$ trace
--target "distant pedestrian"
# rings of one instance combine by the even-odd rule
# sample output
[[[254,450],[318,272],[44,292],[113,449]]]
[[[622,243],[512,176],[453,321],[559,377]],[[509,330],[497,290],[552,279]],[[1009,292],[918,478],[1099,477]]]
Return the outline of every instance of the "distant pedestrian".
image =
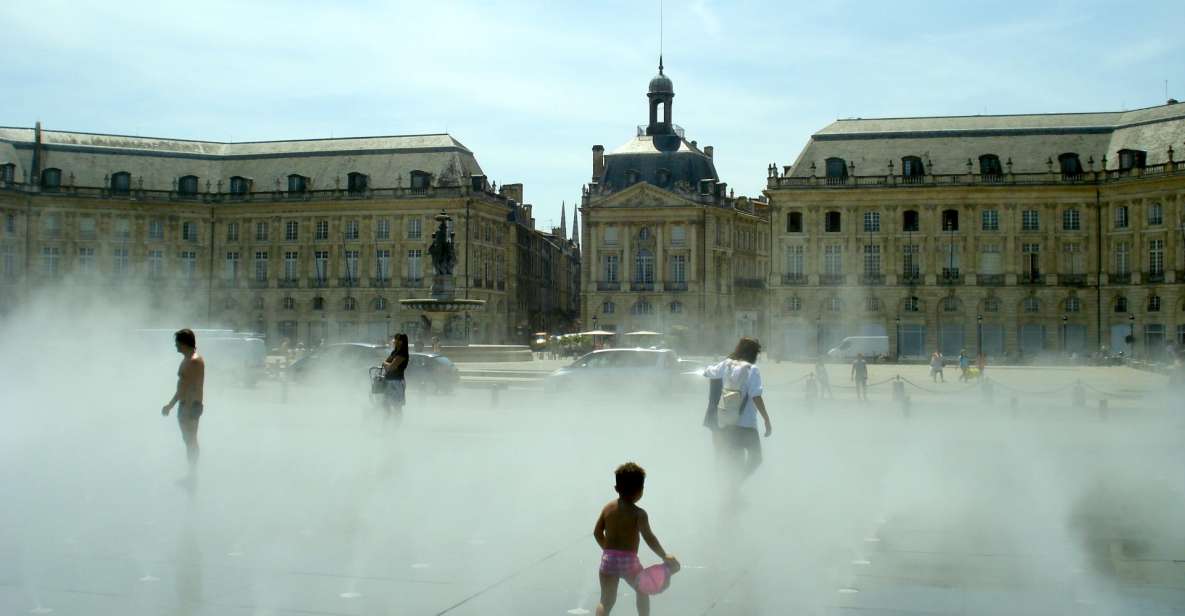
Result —
[[[969,372],[970,366],[970,359],[965,350],[961,350],[958,359],[958,363],[960,371],[960,376],[959,378],[960,382],[969,382],[970,378]]]
[[[977,377],[981,382],[985,378],[986,364],[986,356],[983,352],[979,352],[976,359]]]
[[[409,360],[408,337],[402,333],[398,333],[392,339],[392,350],[382,366],[387,388],[384,403],[389,415],[400,419],[406,399],[406,391],[405,372]]]
[[[177,372],[178,379],[175,394],[167,404],[162,407],[161,414],[167,417],[174,406],[178,406],[177,418],[186,451],[189,468],[189,476],[185,481],[192,482],[195,478],[196,467],[200,453],[198,438],[199,420],[203,413],[205,361],[196,351],[196,336],[191,329],[182,329],[174,333],[175,348],[183,357]]]
[[[945,382],[943,371],[944,365],[944,358],[940,351],[936,351],[931,355],[930,362],[930,375],[933,382]]]
[[[833,393],[829,384],[829,376],[823,359],[821,357],[817,359],[814,371],[815,377],[817,378],[820,390],[820,398],[826,397],[833,399]]]
[[[808,410],[813,410],[818,399],[819,394],[818,383],[813,373],[809,373],[805,379],[804,390],[804,397]]]
[[[868,377],[868,370],[866,361],[862,353],[859,353],[856,358],[851,367],[851,379],[855,385],[858,400],[867,401],[867,396],[866,392]]]

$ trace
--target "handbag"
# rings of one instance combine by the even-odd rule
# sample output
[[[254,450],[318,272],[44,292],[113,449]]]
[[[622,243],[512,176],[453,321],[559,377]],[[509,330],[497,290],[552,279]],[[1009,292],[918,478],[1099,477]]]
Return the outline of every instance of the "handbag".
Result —
[[[716,414],[718,426],[722,428],[731,427],[738,425],[748,401],[747,383],[751,368],[751,364],[746,363],[741,370],[741,375],[736,383],[731,383],[725,379]]]

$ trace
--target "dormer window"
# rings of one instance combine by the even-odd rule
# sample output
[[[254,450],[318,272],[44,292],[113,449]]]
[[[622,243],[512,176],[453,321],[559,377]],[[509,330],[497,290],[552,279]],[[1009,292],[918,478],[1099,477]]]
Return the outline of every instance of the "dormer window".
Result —
[[[247,178],[240,176],[234,176],[230,178],[230,195],[241,196],[249,194],[251,181]]]
[[[1141,169],[1145,167],[1146,161],[1146,152],[1141,150],[1126,149],[1122,149],[1118,151],[1119,157],[1119,171],[1129,171],[1133,169]]]
[[[12,163],[8,163],[0,166],[0,182],[13,183],[15,176],[15,164]]]
[[[193,175],[187,175],[178,179],[178,194],[182,196],[195,196],[198,192],[198,177]]]
[[[41,175],[41,188],[44,190],[56,190],[60,188],[61,184],[61,170],[56,168],[46,168]]]
[[[353,195],[364,194],[368,187],[368,176],[365,174],[357,172],[352,172],[347,175],[348,192]]]
[[[656,178],[658,186],[666,187],[670,185],[671,179],[671,172],[666,169],[658,169]]]
[[[425,190],[429,187],[431,175],[426,172],[418,170],[413,170],[410,175],[411,187],[414,190]]]
[[[298,174],[292,174],[288,176],[288,192],[291,194],[302,194],[307,192],[308,178]]]
[[[827,183],[840,183],[848,177],[848,170],[845,159],[833,157],[825,160]]]
[[[639,181],[640,175],[637,170],[630,169],[626,171],[625,178],[625,182],[627,186],[635,184]]]
[[[1003,174],[1002,168],[999,157],[993,154],[984,154],[979,157],[980,174],[988,178],[997,178]]]
[[[126,172],[117,172],[110,177],[110,189],[113,194],[118,195],[126,195],[130,193],[130,173]]]
[[[1063,178],[1070,179],[1076,178],[1082,175],[1083,169],[1079,157],[1077,153],[1064,153],[1059,155],[1058,160]]]
[[[902,178],[920,178],[925,175],[925,171],[921,158],[914,156],[907,156],[902,158],[901,164]]]

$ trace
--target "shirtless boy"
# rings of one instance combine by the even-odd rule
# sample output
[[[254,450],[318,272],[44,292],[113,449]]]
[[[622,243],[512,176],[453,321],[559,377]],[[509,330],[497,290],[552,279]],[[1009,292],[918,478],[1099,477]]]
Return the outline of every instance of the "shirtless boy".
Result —
[[[161,410],[162,416],[168,416],[174,405],[179,405],[177,416],[183,440],[186,446],[191,478],[196,467],[199,455],[199,449],[197,437],[199,420],[203,412],[204,359],[196,353],[196,338],[194,332],[189,329],[181,329],[174,334],[176,350],[183,355],[178,371],[178,380],[175,395]]]
[[[616,480],[615,489],[620,497],[603,507],[594,529],[594,537],[603,550],[599,572],[601,599],[596,612],[597,616],[608,615],[616,602],[619,579],[624,579],[635,591],[638,576],[643,569],[637,555],[640,535],[655,553],[669,563],[677,564],[677,560],[665,552],[650,527],[647,513],[636,505],[643,493],[645,472],[639,465],[629,462],[618,467],[615,472]],[[649,596],[638,591],[636,605],[639,616],[649,616]]]

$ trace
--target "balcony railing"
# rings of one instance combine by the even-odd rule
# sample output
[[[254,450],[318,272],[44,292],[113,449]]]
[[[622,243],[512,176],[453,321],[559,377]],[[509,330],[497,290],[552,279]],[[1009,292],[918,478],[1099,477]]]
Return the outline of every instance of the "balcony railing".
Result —
[[[631,281],[630,286],[630,291],[653,291],[655,287],[654,281]]]
[[[766,281],[762,278],[750,278],[746,277],[744,278],[738,278],[734,279],[734,286],[742,288],[759,289],[764,289],[766,286]]]
[[[664,290],[670,292],[684,292],[688,290],[688,283],[685,281],[668,281],[664,283]]]
[[[391,285],[391,279],[388,277],[371,277],[369,282],[371,288],[389,288]]]
[[[346,276],[348,277],[339,277],[338,282],[338,286],[344,288],[354,288],[359,286],[359,279],[356,277]]]
[[[422,288],[424,283],[423,282],[424,278],[402,278],[402,287],[407,288]]]
[[[882,286],[885,282],[885,278],[884,274],[878,273],[863,273],[860,278],[860,284],[864,286]]]
[[[1025,285],[1041,285],[1045,284],[1045,276],[1042,274],[1034,272],[1028,272],[1022,274],[1020,277],[1020,284]]]
[[[1111,169],[1104,171],[1088,170],[1082,173],[1064,174],[1057,170],[1037,172],[1013,173],[1009,172],[981,174],[972,173],[952,174],[932,174],[921,176],[905,176],[898,174],[854,175],[838,178],[831,178],[823,176],[773,176],[767,178],[767,188],[773,189],[780,188],[839,190],[858,188],[882,188],[926,186],[971,186],[975,185],[994,186],[1075,184],[1132,181],[1145,176],[1159,177],[1185,174],[1185,161],[1173,161],[1141,168],[1123,170]]]
[[[977,274],[977,283],[981,286],[1003,286],[1005,282],[1005,276],[1002,274]]]
[[[781,280],[783,285],[805,285],[808,281],[807,275],[802,273],[788,273],[781,275]]]
[[[1160,283],[1164,282],[1165,278],[1165,272],[1162,270],[1158,271],[1151,271],[1146,274],[1145,278],[1146,282],[1153,283]]]
[[[1062,274],[1058,276],[1058,281],[1061,286],[1076,287],[1085,287],[1087,283],[1087,276],[1084,274]]]
[[[300,282],[298,278],[282,278],[278,280],[278,288],[298,288]]]
[[[620,281],[598,281],[596,284],[598,291],[618,291],[621,289],[621,285]]]
[[[249,288],[256,289],[269,288],[269,279],[261,279],[253,278],[249,280]]]
[[[1125,272],[1123,273],[1113,273],[1109,275],[1109,282],[1113,284],[1130,284],[1132,280],[1132,276],[1130,272]]]
[[[944,268],[937,280],[938,285],[950,286],[962,284],[963,278],[958,268]]]
[[[324,288],[328,287],[328,279],[323,277],[312,277],[308,279],[308,288]]]
[[[846,280],[846,276],[843,274],[838,274],[826,273],[819,276],[819,284],[825,286],[839,286],[845,284]]]
[[[922,283],[922,277],[920,273],[916,272],[902,274],[901,279],[901,284],[906,285],[917,285]]]

